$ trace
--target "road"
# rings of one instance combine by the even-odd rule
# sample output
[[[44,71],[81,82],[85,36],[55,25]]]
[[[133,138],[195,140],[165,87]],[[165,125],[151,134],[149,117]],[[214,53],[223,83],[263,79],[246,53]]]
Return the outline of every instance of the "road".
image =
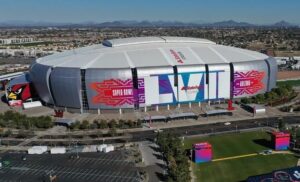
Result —
[[[165,181],[164,175],[165,175],[167,168],[166,164],[157,144],[154,143],[149,141],[144,141],[139,143],[139,149],[143,158],[145,166],[144,168],[147,172],[149,177],[148,181],[150,182]]]
[[[181,136],[199,135],[208,134],[213,134],[222,132],[233,131],[237,131],[247,129],[263,127],[278,127],[279,117],[267,117],[265,118],[257,118],[238,121],[233,121],[230,125],[226,126],[222,123],[205,124],[199,125],[190,126],[173,128],[167,129],[163,129],[163,132],[171,132],[179,134]],[[141,141],[149,139],[154,139],[156,135],[157,134],[152,131],[137,131],[139,132],[134,132],[130,133],[132,136],[131,141]],[[300,116],[283,116],[285,117],[280,117],[288,124],[300,124]]]
[[[250,129],[266,127],[278,127],[279,117],[264,117],[266,118],[257,118],[242,120],[231,121],[230,125],[226,126],[221,122],[206,124],[202,124],[189,126],[169,128],[164,128],[162,132],[170,132],[179,134],[180,136],[203,135],[211,135],[224,132],[232,132],[236,131],[238,132],[243,130]],[[104,138],[105,143],[112,143],[133,142],[137,142],[141,141],[152,140],[156,137],[157,133],[152,130],[144,130],[128,132],[127,136],[121,136],[109,138],[110,137],[100,138],[79,138],[75,140],[82,143],[87,142],[92,142],[96,144],[100,142],[102,143]],[[24,143],[26,144],[33,142],[28,145],[33,145],[38,143],[40,145],[44,144],[47,145],[52,144],[56,144],[62,142],[67,142],[71,140],[68,138],[47,138],[49,139],[33,137]],[[288,124],[300,124],[300,115],[295,115],[293,116],[286,116],[280,117]],[[18,141],[21,139],[16,139],[14,140]],[[13,140],[12,138],[8,140]]]

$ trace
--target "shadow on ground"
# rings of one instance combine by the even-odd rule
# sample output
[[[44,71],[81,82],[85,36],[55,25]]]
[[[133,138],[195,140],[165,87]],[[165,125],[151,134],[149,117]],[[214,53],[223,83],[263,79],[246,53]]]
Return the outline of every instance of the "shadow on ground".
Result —
[[[272,146],[272,145],[271,141],[264,139],[256,139],[254,140],[253,141],[253,142],[264,147],[266,147],[270,149],[274,148]]]
[[[167,181],[167,177],[161,173],[157,172],[156,173],[155,171],[156,175],[160,181]]]
[[[159,148],[160,147],[153,146],[149,146],[153,151],[157,152],[161,152]]]

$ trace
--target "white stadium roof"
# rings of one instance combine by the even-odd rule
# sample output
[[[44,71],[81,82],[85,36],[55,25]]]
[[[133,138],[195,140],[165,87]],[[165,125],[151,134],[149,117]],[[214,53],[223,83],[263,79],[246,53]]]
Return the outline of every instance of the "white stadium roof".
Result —
[[[207,64],[218,64],[234,62],[242,62],[267,59],[268,56],[257,52],[238,48],[220,45],[208,40],[204,39],[181,37],[138,37],[134,38],[116,39],[104,41],[103,44],[95,45],[76,49],[55,54],[38,59],[36,62],[54,67],[60,67],[79,68],[83,69],[90,68],[130,68],[141,67],[164,66],[184,65]]]

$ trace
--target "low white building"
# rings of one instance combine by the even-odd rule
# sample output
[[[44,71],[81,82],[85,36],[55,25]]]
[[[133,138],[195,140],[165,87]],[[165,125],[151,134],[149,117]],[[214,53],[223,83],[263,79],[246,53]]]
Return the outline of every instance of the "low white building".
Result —
[[[28,154],[42,154],[46,152],[47,152],[48,148],[47,146],[34,146],[28,149]]]
[[[51,148],[50,151],[51,154],[65,154],[66,152],[66,148],[64,147],[53,147],[55,148]]]
[[[0,39],[0,45],[16,44],[18,44],[29,43],[34,42],[34,38],[10,38],[6,39]]]

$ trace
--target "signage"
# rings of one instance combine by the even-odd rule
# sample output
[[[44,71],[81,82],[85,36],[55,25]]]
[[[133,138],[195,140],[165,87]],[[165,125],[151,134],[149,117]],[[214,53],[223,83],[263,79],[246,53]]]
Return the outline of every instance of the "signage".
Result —
[[[111,79],[109,80],[105,80],[101,82],[94,82],[90,84],[90,87],[97,92],[97,95],[92,98],[92,102],[95,104],[103,104],[111,106],[121,106],[125,104],[132,105],[135,103],[136,99],[138,99],[140,104],[145,102],[144,89],[143,79],[138,79],[139,89],[133,89],[133,83],[131,79],[124,80],[118,79]]]
[[[233,93],[234,96],[249,95],[255,94],[257,93],[261,90],[265,88],[263,81],[264,75],[265,77],[265,72],[261,72],[252,70],[253,71],[241,72],[235,72],[234,74]]]

